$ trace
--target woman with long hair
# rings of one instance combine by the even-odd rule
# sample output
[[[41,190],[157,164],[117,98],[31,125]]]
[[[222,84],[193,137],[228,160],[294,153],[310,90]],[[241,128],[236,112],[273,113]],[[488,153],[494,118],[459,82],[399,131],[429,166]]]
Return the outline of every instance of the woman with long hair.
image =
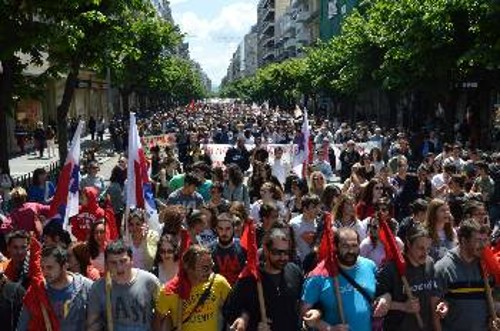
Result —
[[[326,186],[326,180],[323,174],[319,171],[313,171],[310,176],[309,179],[309,193],[314,194],[318,196],[321,196]]]
[[[367,227],[366,222],[363,222],[357,219],[355,211],[355,201],[353,197],[344,193],[339,196],[337,204],[335,205],[332,213],[334,221],[334,228],[341,228],[346,227],[353,228],[358,234],[361,242],[367,235]]]
[[[275,205],[278,210],[279,214],[282,218],[286,217],[286,209],[283,200],[283,193],[280,188],[271,182],[265,182],[260,189],[260,194],[261,198],[253,203],[250,209],[250,216],[254,221],[259,222],[261,221],[260,213],[260,209],[263,204],[271,204]]]
[[[368,217],[373,217],[375,213],[375,205],[378,200],[383,197],[384,193],[383,189],[384,189],[382,182],[379,178],[376,177],[371,179],[368,183],[363,189],[360,200],[356,206],[356,215],[361,221]]]
[[[28,201],[33,202],[38,202],[44,204],[49,204],[53,197],[55,193],[55,187],[53,183],[48,180],[48,175],[47,171],[43,168],[37,168],[33,173],[33,180],[32,184],[28,190]]]
[[[306,182],[302,179],[295,175],[291,175],[286,178],[285,184],[285,192],[286,196],[285,201],[285,206],[289,213],[287,220],[288,220],[302,213],[302,207],[301,200],[302,202],[302,197],[308,193],[308,187]]]
[[[444,201],[440,199],[432,199],[428,206],[426,217],[424,223],[426,228],[430,235],[432,242],[431,250],[429,254],[436,262],[443,257],[446,253],[457,245],[457,239],[456,232],[453,227],[453,219],[448,204]]]
[[[339,187],[338,187],[334,184],[330,184],[325,187],[325,188],[321,197],[322,209],[323,211],[327,212],[331,212],[333,208],[338,201],[339,196],[341,195],[341,191]]]
[[[357,201],[361,194],[363,188],[368,181],[365,177],[362,165],[359,163],[355,163],[351,168],[351,173],[344,183],[343,188],[343,192],[353,196]]]
[[[117,229],[121,230],[121,226],[122,218],[125,206],[124,195],[124,184],[127,178],[126,163],[126,159],[123,157],[121,157],[118,164],[112,170],[110,178],[110,183],[106,191],[105,195],[108,196],[114,211],[115,215]]]
[[[107,244],[105,222],[102,218],[91,224],[90,234],[87,242],[87,246],[89,251],[91,265],[99,271],[101,278],[105,273],[105,263],[104,254]]]
[[[156,254],[156,249],[159,238],[158,233],[148,228],[146,218],[147,214],[143,209],[138,209],[130,213],[128,220],[129,238],[133,254],[133,266],[142,270],[150,271],[153,265],[153,261]]]
[[[367,232],[368,236],[360,242],[360,255],[371,260],[379,267],[386,261],[386,250],[385,244],[380,239],[380,230],[381,222],[386,222],[394,235],[397,233],[398,227],[397,221],[391,217],[391,210],[390,201],[386,198],[380,198],[375,202],[373,215],[367,218]],[[402,251],[404,245],[403,241],[399,238],[395,237],[397,244]]]
[[[89,250],[87,244],[82,242],[77,242],[71,244],[68,249],[68,266],[69,271],[80,274],[94,281],[99,279],[101,276],[100,272],[91,264],[91,259]]]
[[[225,178],[223,192],[223,197],[230,202],[239,201],[243,202],[246,208],[250,208],[250,198],[247,186],[243,183],[244,177],[243,173],[238,165],[234,164],[229,164],[226,168],[224,174]]]
[[[153,264],[152,273],[156,275],[162,284],[168,283],[171,279],[175,277],[178,272],[180,253],[179,243],[177,237],[170,235],[165,235],[158,241],[156,253]]]
[[[375,147],[370,151],[370,156],[375,170],[375,174],[378,175],[380,171],[385,165],[385,163],[383,159],[383,155],[380,149],[381,148]]]
[[[365,154],[361,155],[361,159],[360,162],[361,168],[360,170],[363,175],[364,178],[369,181],[371,179],[376,175],[375,167],[373,163],[372,159],[370,155],[365,153]]]

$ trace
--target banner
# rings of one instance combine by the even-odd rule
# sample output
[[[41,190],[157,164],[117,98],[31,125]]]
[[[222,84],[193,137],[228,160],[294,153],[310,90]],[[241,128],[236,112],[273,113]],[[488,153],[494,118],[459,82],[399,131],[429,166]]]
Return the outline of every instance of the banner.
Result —
[[[200,147],[204,149],[206,154],[210,156],[213,163],[213,167],[220,167],[225,168],[223,163],[227,150],[234,146],[233,145],[225,144],[204,144]],[[272,163],[274,159],[274,151],[277,147],[281,147],[283,151],[282,161],[286,163],[293,164],[294,158],[299,156],[298,146],[295,144],[269,144],[263,145],[269,153],[269,162]],[[376,142],[367,142],[363,143],[356,143],[356,149],[360,154],[369,153],[373,148],[377,147],[380,148],[380,143]],[[336,164],[337,170],[340,170],[340,163],[339,158],[341,151],[345,148],[344,144],[331,144],[331,146],[334,150],[336,158]],[[250,152],[256,145],[245,145]]]
[[[223,163],[227,150],[233,147],[233,145],[225,144],[205,144],[200,147],[204,149],[206,154],[210,156],[213,163],[213,167],[224,167]],[[286,163],[292,163],[293,158],[298,152],[297,145],[289,144],[268,144],[264,145],[269,153],[269,159],[271,163],[274,159],[274,151],[277,147],[281,147],[283,149],[283,153],[282,160]],[[255,148],[255,145],[245,145],[246,149],[250,151]]]
[[[161,149],[167,146],[172,146],[176,145],[176,137],[175,133],[170,133],[168,134],[159,135],[151,136],[145,136],[141,138],[141,141],[146,153],[150,155],[150,150],[153,146],[158,145]]]
[[[381,147],[381,143],[379,142],[362,142],[364,143],[357,142],[355,146],[355,149],[361,154],[365,154],[370,153],[371,150],[376,147],[380,149]],[[345,147],[345,144],[331,144],[330,146],[332,147],[335,153],[336,161],[336,170],[340,170],[341,165],[340,162],[339,157],[342,151]]]

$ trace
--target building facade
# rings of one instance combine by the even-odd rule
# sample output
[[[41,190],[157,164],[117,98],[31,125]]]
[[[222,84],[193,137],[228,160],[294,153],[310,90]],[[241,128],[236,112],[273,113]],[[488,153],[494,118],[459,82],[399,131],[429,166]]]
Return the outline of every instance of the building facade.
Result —
[[[321,0],[320,21],[320,36],[321,40],[326,41],[330,40],[331,38],[340,34],[341,28],[342,23],[345,18],[358,4],[360,0]]]

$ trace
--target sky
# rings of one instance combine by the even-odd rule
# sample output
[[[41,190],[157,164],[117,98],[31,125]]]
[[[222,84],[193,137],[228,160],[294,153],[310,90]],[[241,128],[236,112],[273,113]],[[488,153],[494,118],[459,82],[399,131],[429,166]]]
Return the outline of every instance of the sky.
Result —
[[[257,21],[257,15],[256,11],[258,0],[170,0],[174,21],[186,35],[185,39],[189,44],[191,58],[199,62],[212,81],[213,86],[218,86],[225,75],[232,55],[245,35]]]

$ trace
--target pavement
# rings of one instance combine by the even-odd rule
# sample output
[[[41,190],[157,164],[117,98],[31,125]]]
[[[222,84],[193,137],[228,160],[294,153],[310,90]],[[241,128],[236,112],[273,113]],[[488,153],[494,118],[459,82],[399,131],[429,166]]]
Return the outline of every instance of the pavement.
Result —
[[[59,162],[58,147],[56,144],[56,156],[48,157],[47,149],[44,152],[44,158],[39,158],[37,153],[29,153],[9,159],[9,163],[11,172],[11,176],[15,179],[31,173],[36,169],[42,167],[48,170],[51,166],[55,165]],[[101,168],[99,173],[104,179],[108,180],[111,174],[112,169],[116,164],[120,154],[112,153],[112,146],[109,134],[105,134],[103,142],[92,141],[90,135],[82,137],[81,144],[81,148],[82,152],[88,148],[98,146],[98,152],[96,156]]]

